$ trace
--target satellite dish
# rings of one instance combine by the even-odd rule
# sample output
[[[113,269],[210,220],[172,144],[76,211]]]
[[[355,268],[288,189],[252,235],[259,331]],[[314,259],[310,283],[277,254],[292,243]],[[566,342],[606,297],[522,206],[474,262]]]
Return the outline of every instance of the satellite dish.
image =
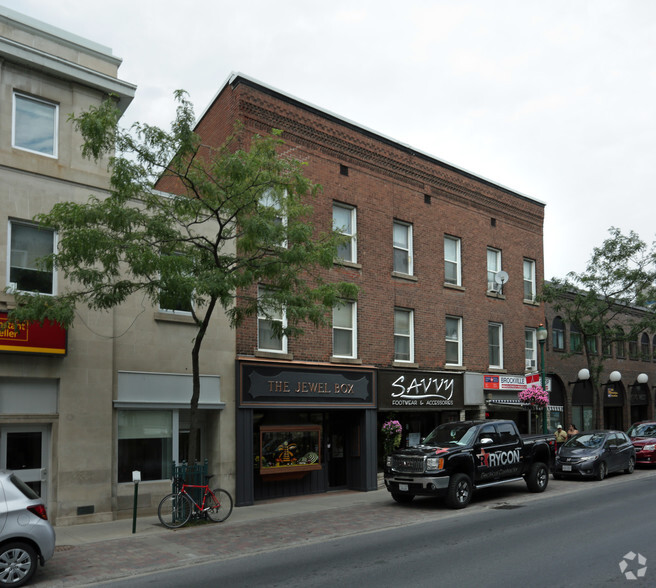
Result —
[[[502,270],[502,271],[497,272],[495,275],[495,282],[501,285],[505,284],[508,280],[509,276],[507,272]]]

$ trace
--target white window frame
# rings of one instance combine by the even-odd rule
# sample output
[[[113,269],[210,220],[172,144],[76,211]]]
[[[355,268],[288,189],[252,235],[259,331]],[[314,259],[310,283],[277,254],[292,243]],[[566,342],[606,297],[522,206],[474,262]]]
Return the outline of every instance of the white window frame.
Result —
[[[444,235],[444,249],[445,271],[445,283],[460,286],[462,285],[461,266],[461,239],[450,235]],[[451,264],[455,266],[456,270],[456,283],[447,280],[447,275],[446,268],[447,264]],[[455,243],[455,251],[456,259],[449,259],[447,256],[447,241]]]
[[[338,253],[338,258],[339,260],[351,263],[357,263],[357,241],[356,237],[357,229],[357,216],[355,207],[340,203],[333,202],[333,229],[343,235],[347,236],[350,240],[351,258],[349,259],[339,256],[339,250]],[[350,216],[350,231],[346,230],[342,230],[346,227],[336,225],[335,214],[336,209],[346,210]]]
[[[525,330],[525,369],[529,372],[534,372],[538,370],[537,351],[537,329],[527,327]]]
[[[412,224],[397,220],[393,221],[393,272],[413,276],[413,228]],[[404,261],[407,266],[407,271],[403,271],[403,269],[397,268],[396,262],[397,258],[397,252],[399,252],[404,259]],[[401,243],[396,241],[396,235],[397,229],[404,231],[406,243]]]
[[[498,356],[499,361],[495,364],[490,361],[489,367],[496,369],[503,369],[504,362],[503,351],[504,344],[503,337],[503,323],[490,322],[488,325],[488,354],[490,359],[492,349],[494,344],[491,337],[493,329],[495,331],[498,341]]]
[[[536,261],[524,257],[523,264],[523,273],[524,295],[524,301],[534,302],[536,299],[537,288],[536,290]],[[531,293],[531,297],[527,299],[526,294],[527,284],[530,285]]]
[[[489,292],[502,293],[502,285],[496,282],[495,279],[496,274],[502,269],[502,265],[501,250],[496,249],[488,246],[486,255],[487,271],[487,291]]]
[[[332,348],[333,350],[333,357],[352,358],[357,358],[357,303],[350,301],[342,301],[338,307],[333,308],[333,328],[332,326],[333,340]],[[342,354],[336,353],[335,344],[335,335],[337,331],[342,332],[350,332],[351,346],[351,354]],[[340,325],[335,326],[335,312],[344,306],[350,306],[351,323],[350,326]]]
[[[394,311],[395,315],[394,320],[394,362],[410,363],[414,363],[414,311],[410,309],[400,308],[395,308]],[[398,339],[408,340],[408,359],[402,359],[397,356],[397,350],[396,343]],[[397,318],[397,313],[402,313],[407,316],[408,332],[403,332],[399,331],[396,318]]]
[[[445,365],[461,366],[463,362],[462,328],[462,317],[452,316],[447,315],[445,323],[445,346],[455,343],[457,344],[457,353],[458,357],[457,362],[453,362],[445,361]],[[456,338],[449,336],[449,331],[448,327],[449,321],[457,321],[457,327]],[[445,351],[445,360],[447,355]]]
[[[12,117],[12,147],[18,149],[32,153],[55,159],[58,157],[58,131],[59,105],[50,101],[31,96],[18,92],[13,92]],[[17,144],[16,140],[17,118],[17,101],[24,100],[52,107],[53,111],[53,121],[52,138],[53,144],[52,153],[33,149],[22,145]]]
[[[12,228],[18,225],[40,230],[47,231],[52,234],[52,253],[57,252],[58,235],[55,230],[46,228],[40,228],[37,224],[18,220],[9,220],[8,225],[8,230],[6,274],[6,281],[7,285],[12,284],[11,275],[12,262],[13,254],[17,253],[17,249],[12,251],[11,242],[12,244]],[[53,296],[57,294],[57,271],[54,267],[51,272],[52,282],[51,292],[42,292],[41,294]],[[22,292],[33,292],[29,290],[23,290],[17,287],[17,291]],[[28,252],[25,251],[26,259]]]
[[[260,340],[260,321],[276,322],[280,322],[283,329],[287,327],[286,311],[283,307],[279,313],[275,308],[267,314],[262,306],[258,302],[257,331],[257,347],[259,351],[274,353],[286,354],[288,347],[288,340],[287,336],[283,334],[280,338],[280,344],[279,348],[269,347],[264,347]],[[262,299],[262,294],[267,290],[266,286],[258,286],[258,301]],[[273,316],[277,313],[282,316]]]

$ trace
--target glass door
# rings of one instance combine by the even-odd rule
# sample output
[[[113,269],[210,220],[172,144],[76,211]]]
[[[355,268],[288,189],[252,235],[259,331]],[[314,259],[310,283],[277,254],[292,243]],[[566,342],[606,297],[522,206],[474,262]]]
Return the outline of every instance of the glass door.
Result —
[[[49,426],[11,425],[0,426],[0,468],[11,470],[47,502],[48,480]]]

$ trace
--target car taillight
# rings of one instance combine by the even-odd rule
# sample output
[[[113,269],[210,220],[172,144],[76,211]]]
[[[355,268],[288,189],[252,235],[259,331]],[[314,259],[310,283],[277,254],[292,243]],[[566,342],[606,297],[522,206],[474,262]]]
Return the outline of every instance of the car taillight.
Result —
[[[40,504],[37,505],[29,506],[28,505],[27,509],[34,514],[40,518],[44,520],[48,520],[46,508],[44,505]]]

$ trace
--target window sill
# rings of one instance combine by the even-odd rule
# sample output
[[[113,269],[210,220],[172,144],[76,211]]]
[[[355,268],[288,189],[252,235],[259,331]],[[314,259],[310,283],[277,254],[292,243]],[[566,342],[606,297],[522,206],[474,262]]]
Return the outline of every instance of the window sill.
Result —
[[[392,361],[392,367],[403,368],[412,368],[416,369],[420,366],[416,363],[412,362],[396,361]]]
[[[503,294],[498,293],[490,291],[486,292],[487,297],[493,298],[501,300],[505,300],[506,296]]]
[[[450,371],[455,371],[460,372],[465,371],[467,370],[466,366],[463,365],[447,364],[444,367],[445,370]]]
[[[525,299],[523,301],[524,304],[532,306],[539,307],[540,305],[540,303],[535,300],[531,300]]]
[[[362,264],[345,260],[339,259],[335,259],[334,261],[334,265],[342,266],[342,267],[360,270],[362,269]]]
[[[154,314],[154,320],[158,321],[167,322],[171,322],[185,324],[196,325],[196,324],[193,318],[190,314],[180,314],[157,311]]]
[[[445,282],[443,287],[450,289],[464,292],[465,288],[461,285],[453,284]]]
[[[508,373],[508,370],[504,368],[493,367],[489,367],[488,370],[489,373],[495,373],[504,374]]]
[[[413,275],[401,273],[399,272],[392,272],[391,277],[409,281],[416,282],[418,281],[418,277]]]
[[[293,360],[293,354],[289,353],[257,350],[253,353],[255,357],[270,359],[275,359],[286,360],[290,361]]]
[[[353,358],[341,357],[331,356],[330,363],[338,363],[358,365],[362,365],[362,360],[358,358]]]

